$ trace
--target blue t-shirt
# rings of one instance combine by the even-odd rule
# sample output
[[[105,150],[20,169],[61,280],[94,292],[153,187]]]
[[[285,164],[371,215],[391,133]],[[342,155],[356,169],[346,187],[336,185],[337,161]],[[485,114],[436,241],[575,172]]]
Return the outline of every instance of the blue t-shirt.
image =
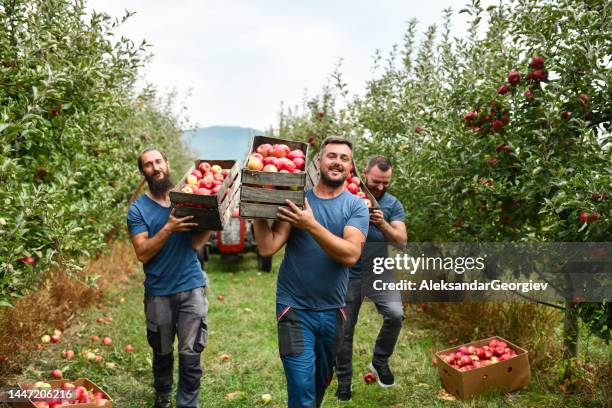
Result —
[[[367,245],[370,243],[384,243],[386,239],[383,233],[374,224],[370,224],[367,237],[366,242],[359,261],[350,269],[349,279],[361,279],[364,266],[364,261],[368,265],[367,261],[377,257],[387,257],[388,253],[387,246],[383,244],[375,244]],[[405,217],[404,208],[398,199],[386,191],[378,203],[386,221],[390,223],[394,221],[404,221]],[[371,268],[366,266],[367,273],[372,273]]]
[[[143,266],[145,274],[145,295],[154,296],[166,296],[176,293],[190,290],[206,285],[206,278],[198,259],[196,252],[192,247],[192,232],[172,232],[157,254]],[[172,208],[162,206],[143,193],[128,209],[127,220],[129,234],[133,236],[143,232],[148,232],[148,238],[152,237],[163,228],[169,217]]]
[[[283,260],[279,270],[277,289],[277,303],[283,304],[299,309],[322,310],[337,308],[344,306],[344,300],[348,284],[348,272],[349,268],[335,261],[325,252],[308,232],[293,227],[287,242]],[[312,190],[307,190],[305,194],[316,220],[324,227],[338,237],[343,237],[344,227],[349,226],[355,227],[366,236],[368,231],[369,213],[364,201],[345,190],[337,197],[326,199],[318,198]]]

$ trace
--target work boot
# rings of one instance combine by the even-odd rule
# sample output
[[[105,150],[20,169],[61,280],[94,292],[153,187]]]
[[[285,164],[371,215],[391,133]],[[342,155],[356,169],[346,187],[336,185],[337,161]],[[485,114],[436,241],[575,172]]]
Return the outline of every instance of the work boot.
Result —
[[[170,399],[170,395],[166,394],[158,394],[156,395],[155,404],[155,408],[170,408],[172,407]]]
[[[351,401],[352,395],[352,387],[350,383],[338,383],[338,388],[336,392],[337,399],[340,401]]]
[[[377,381],[380,386],[385,388],[393,386],[395,384],[393,375],[390,369],[388,364],[381,365],[372,363],[370,364],[370,368],[375,375],[376,375]]]

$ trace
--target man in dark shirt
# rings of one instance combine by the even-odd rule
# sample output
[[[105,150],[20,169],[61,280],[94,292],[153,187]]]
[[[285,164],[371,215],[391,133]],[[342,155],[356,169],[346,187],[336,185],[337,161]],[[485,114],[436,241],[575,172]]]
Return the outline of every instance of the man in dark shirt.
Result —
[[[388,158],[381,156],[374,156],[369,161],[365,171],[365,183],[378,202],[380,209],[372,212],[370,216],[370,224],[365,246],[362,252],[360,261],[351,268],[346,300],[347,322],[344,328],[344,338],[337,356],[337,365],[338,387],[337,396],[339,400],[351,400],[351,393],[353,335],[363,300],[366,296],[374,303],[378,311],[383,317],[383,324],[376,341],[370,368],[376,375],[379,386],[386,387],[394,386],[394,377],[389,367],[388,362],[396,344],[401,328],[403,317],[402,299],[398,291],[376,291],[373,286],[374,279],[393,280],[389,272],[382,276],[373,274],[372,261],[375,257],[388,257],[387,244],[402,246],[407,242],[407,234],[404,222],[404,209],[399,200],[386,191],[391,179],[392,165]]]
[[[176,401],[177,408],[198,407],[201,372],[200,355],[206,345],[207,335],[207,315],[208,303],[205,292],[206,278],[197,258],[196,250],[204,245],[210,236],[210,231],[191,232],[197,224],[188,221],[193,217],[175,218],[168,195],[172,187],[168,162],[163,152],[153,148],[145,150],[139,157],[138,165],[149,186],[149,192],[141,196],[129,207],[127,217],[128,229],[138,260],[143,263],[145,275],[145,310],[148,341],[153,351],[153,373],[156,396],[155,407],[171,408],[170,396],[173,379],[173,350],[174,336],[178,335],[179,367],[179,382]]]
[[[332,378],[336,351],[342,336],[342,328],[345,318],[343,309],[348,280],[349,267],[358,260],[367,234],[368,220],[368,209],[362,200],[342,188],[352,162],[352,144],[343,138],[327,138],[322,144],[318,159],[320,163],[320,181],[310,190],[306,191],[305,209],[301,210],[290,201],[287,208],[279,207],[278,220],[270,227],[266,220],[254,220],[255,236],[260,253],[265,256],[273,255],[286,244],[285,254],[279,270],[276,297],[276,310],[280,354],[286,375],[289,407],[320,407],[324,393]]]

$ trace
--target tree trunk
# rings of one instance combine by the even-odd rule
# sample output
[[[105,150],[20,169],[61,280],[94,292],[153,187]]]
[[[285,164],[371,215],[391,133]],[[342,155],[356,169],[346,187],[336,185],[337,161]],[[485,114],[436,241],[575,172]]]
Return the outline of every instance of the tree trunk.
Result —
[[[567,300],[565,306],[565,311],[563,335],[564,345],[564,352],[563,356],[565,368],[563,379],[570,387],[572,383],[572,376],[574,369],[576,359],[578,355],[579,327],[578,307],[571,300]]]

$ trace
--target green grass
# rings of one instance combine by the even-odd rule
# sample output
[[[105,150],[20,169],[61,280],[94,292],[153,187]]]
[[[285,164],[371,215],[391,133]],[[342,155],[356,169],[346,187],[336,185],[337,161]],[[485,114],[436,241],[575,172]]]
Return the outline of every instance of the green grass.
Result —
[[[201,385],[201,407],[286,407],[286,394],[284,374],[278,354],[275,321],[275,297],[276,273],[258,273],[253,255],[249,255],[240,263],[222,263],[216,256],[206,265],[209,281],[209,332],[208,345],[203,354],[203,375]],[[112,396],[118,408],[149,407],[153,397],[150,350],[146,340],[143,307],[142,275],[137,275],[126,291],[109,293],[102,308],[92,308],[74,318],[70,328],[63,336],[60,344],[46,346],[40,355],[24,373],[23,379],[34,380],[50,378],[50,369],[63,368],[65,378],[87,377],[105,389]],[[356,331],[354,355],[353,401],[348,403],[339,403],[334,396],[336,385],[335,379],[326,394],[325,407],[539,407],[573,406],[563,400],[559,392],[552,387],[536,372],[532,372],[532,382],[528,389],[505,395],[486,395],[467,402],[441,400],[436,396],[441,387],[437,372],[431,363],[431,349],[439,350],[446,347],[432,331],[419,328],[416,311],[409,311],[391,365],[395,373],[397,386],[387,389],[365,384],[361,377],[366,373],[373,346],[381,321],[372,304],[365,302]],[[97,348],[96,353],[104,356],[106,362],[116,362],[117,369],[106,368],[105,363],[88,362],[79,354],[86,348]],[[112,346],[92,346],[90,339],[93,334],[110,336],[113,340]],[[78,355],[73,361],[61,360],[61,349],[73,348]],[[96,324],[96,316],[113,316],[112,323]],[[129,342],[135,347],[135,353],[124,353],[123,346]],[[261,400],[261,394],[270,393],[273,399],[266,405]],[[225,362],[219,361],[220,354],[229,354],[232,360]],[[227,400],[226,395],[233,392],[240,392],[234,400]],[[279,260],[277,256],[273,270],[277,270]],[[217,300],[218,295],[224,295],[224,301]],[[118,302],[121,297],[125,297],[125,303]],[[178,361],[175,357],[175,374]]]

